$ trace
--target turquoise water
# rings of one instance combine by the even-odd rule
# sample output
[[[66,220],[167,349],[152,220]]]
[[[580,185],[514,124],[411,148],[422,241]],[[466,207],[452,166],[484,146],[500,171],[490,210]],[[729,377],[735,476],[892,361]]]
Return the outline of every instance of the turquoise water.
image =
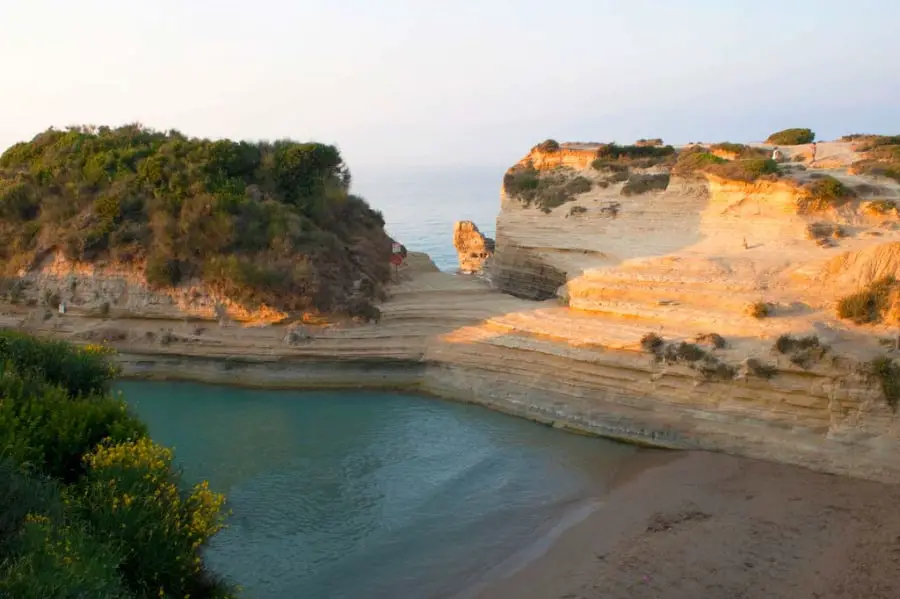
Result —
[[[175,447],[177,459],[190,483],[207,478],[214,489],[226,493],[233,513],[229,528],[216,537],[207,554],[212,567],[246,588],[244,596],[265,599],[330,598],[366,599],[454,597],[495,572],[520,550],[535,542],[566,513],[582,508],[605,490],[612,475],[635,450],[612,442],[573,435],[477,407],[394,393],[260,391],[182,383],[122,382],[119,386],[158,442]]]
[[[384,213],[387,231],[410,250],[427,252],[441,270],[454,270],[458,268],[457,256],[452,245],[453,223],[460,220],[473,220],[485,235],[494,237],[496,217],[499,211],[499,193],[505,166],[486,166],[482,167],[403,168],[397,167],[381,169],[353,169],[353,191],[367,199],[371,205]]]

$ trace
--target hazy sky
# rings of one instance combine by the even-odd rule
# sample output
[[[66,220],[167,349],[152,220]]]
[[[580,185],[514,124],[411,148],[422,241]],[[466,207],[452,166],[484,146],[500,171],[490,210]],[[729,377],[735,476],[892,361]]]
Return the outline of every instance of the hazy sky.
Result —
[[[209,1],[205,0],[0,0],[0,52],[3,62],[0,92],[0,149],[53,125],[142,123],[204,137],[314,139],[339,145],[350,165],[510,164],[541,139],[619,141],[661,136],[669,142],[758,140],[777,128],[811,126],[824,139],[852,132],[900,132],[900,3],[895,0],[564,0],[316,0]]]

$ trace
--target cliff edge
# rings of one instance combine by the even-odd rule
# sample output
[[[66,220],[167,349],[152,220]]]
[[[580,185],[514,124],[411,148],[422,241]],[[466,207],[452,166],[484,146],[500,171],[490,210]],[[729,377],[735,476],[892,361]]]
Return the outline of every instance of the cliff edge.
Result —
[[[900,232],[897,227],[900,187],[892,169],[893,146],[881,138],[781,147],[774,161],[772,145],[702,144],[676,148],[660,145],[573,144],[538,147],[505,175],[495,253],[490,262],[491,282],[439,272],[427,256],[411,252],[386,287],[378,321],[313,321],[252,326],[171,315],[53,313],[22,303],[5,305],[0,324],[87,342],[106,342],[120,350],[127,375],[274,387],[369,386],[412,389],[487,406],[554,425],[662,447],[714,450],[879,480],[898,481],[900,378],[895,325],[900,314]]]

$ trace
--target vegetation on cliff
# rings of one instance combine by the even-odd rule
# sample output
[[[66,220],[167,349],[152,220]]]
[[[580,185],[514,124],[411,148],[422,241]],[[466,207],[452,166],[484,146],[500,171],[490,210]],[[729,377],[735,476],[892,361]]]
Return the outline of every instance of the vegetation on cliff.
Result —
[[[816,212],[839,207],[857,196],[856,192],[845,185],[839,180],[829,175],[824,175],[804,185],[802,189],[803,193],[798,200],[798,208],[804,213]]]
[[[62,342],[46,341],[4,331],[0,335],[0,483],[0,596],[33,599],[49,597],[88,597],[99,599],[138,599],[164,597],[223,598],[233,596],[233,590],[210,573],[203,564],[200,550],[223,524],[223,496],[210,491],[204,482],[188,489],[173,464],[171,451],[148,440],[145,426],[131,414],[121,399],[110,394],[108,384],[117,373],[107,349],[93,345],[82,349]]]
[[[859,150],[864,153],[864,158],[851,166],[854,173],[888,177],[900,183],[900,135],[888,136],[866,135],[868,136],[859,136],[860,145]]]
[[[815,134],[811,129],[805,128],[791,128],[779,131],[772,134],[767,138],[766,143],[778,145],[799,145],[812,143],[815,139]]]
[[[576,195],[590,191],[592,187],[592,182],[584,176],[571,176],[570,169],[561,168],[548,172],[539,171],[530,164],[516,166],[508,170],[504,177],[504,190],[510,197],[518,199],[526,206],[534,205],[546,213],[559,206],[574,199]]]
[[[722,142],[710,146],[710,150],[729,154],[736,158],[744,159],[755,158],[768,158],[771,154],[766,150],[749,146],[743,144],[728,142]]]
[[[8,276],[36,264],[42,257],[58,248],[70,261],[113,261],[142,267],[151,286],[167,287],[199,279],[212,290],[247,306],[262,304],[285,310],[354,311],[356,304],[368,304],[389,276],[390,241],[383,229],[383,218],[360,198],[349,193],[350,175],[335,146],[284,140],[254,143],[189,138],[176,131],[158,132],[134,124],[117,128],[72,127],[64,131],[51,129],[8,149],[0,158],[0,273]]]
[[[877,323],[887,320],[896,323],[900,317],[900,285],[893,276],[889,276],[872,281],[866,288],[840,299],[837,306],[837,314],[839,318],[851,320],[858,324]]]
[[[668,186],[670,179],[670,174],[633,174],[628,179],[622,189],[621,194],[627,196],[638,195],[654,191],[664,191]]]
[[[596,151],[596,158],[592,164],[595,169],[602,170],[612,164],[616,164],[644,168],[658,165],[669,162],[675,155],[675,150],[673,146],[639,144],[622,146],[614,143],[601,144]]]
[[[689,148],[680,152],[672,170],[674,174],[682,176],[689,176],[701,174],[710,174],[725,179],[743,182],[752,182],[767,176],[778,176],[778,164],[773,160],[757,153],[738,144],[718,144],[719,147],[728,146],[728,152],[736,151],[738,158],[729,160],[718,156],[700,146]]]

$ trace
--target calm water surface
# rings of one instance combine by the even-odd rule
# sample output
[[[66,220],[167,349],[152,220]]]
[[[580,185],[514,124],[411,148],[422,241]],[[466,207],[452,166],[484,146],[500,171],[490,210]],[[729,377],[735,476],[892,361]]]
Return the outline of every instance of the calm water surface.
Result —
[[[393,393],[259,391],[181,383],[122,382],[119,386],[158,442],[176,447],[176,456],[190,483],[207,478],[214,489],[226,493],[233,513],[229,528],[216,537],[207,556],[212,567],[246,588],[244,596],[265,599],[329,598],[367,599],[451,597],[483,579],[490,570],[537,539],[562,516],[603,492],[613,474],[635,450],[612,442],[573,435],[476,407]]]
[[[387,231],[410,250],[427,252],[441,270],[454,270],[458,268],[457,256],[452,244],[453,223],[460,220],[473,220],[485,235],[493,238],[499,206],[500,187],[506,166],[425,168],[421,167],[395,167],[380,169],[353,169],[353,192],[363,196],[374,207],[384,213]]]

